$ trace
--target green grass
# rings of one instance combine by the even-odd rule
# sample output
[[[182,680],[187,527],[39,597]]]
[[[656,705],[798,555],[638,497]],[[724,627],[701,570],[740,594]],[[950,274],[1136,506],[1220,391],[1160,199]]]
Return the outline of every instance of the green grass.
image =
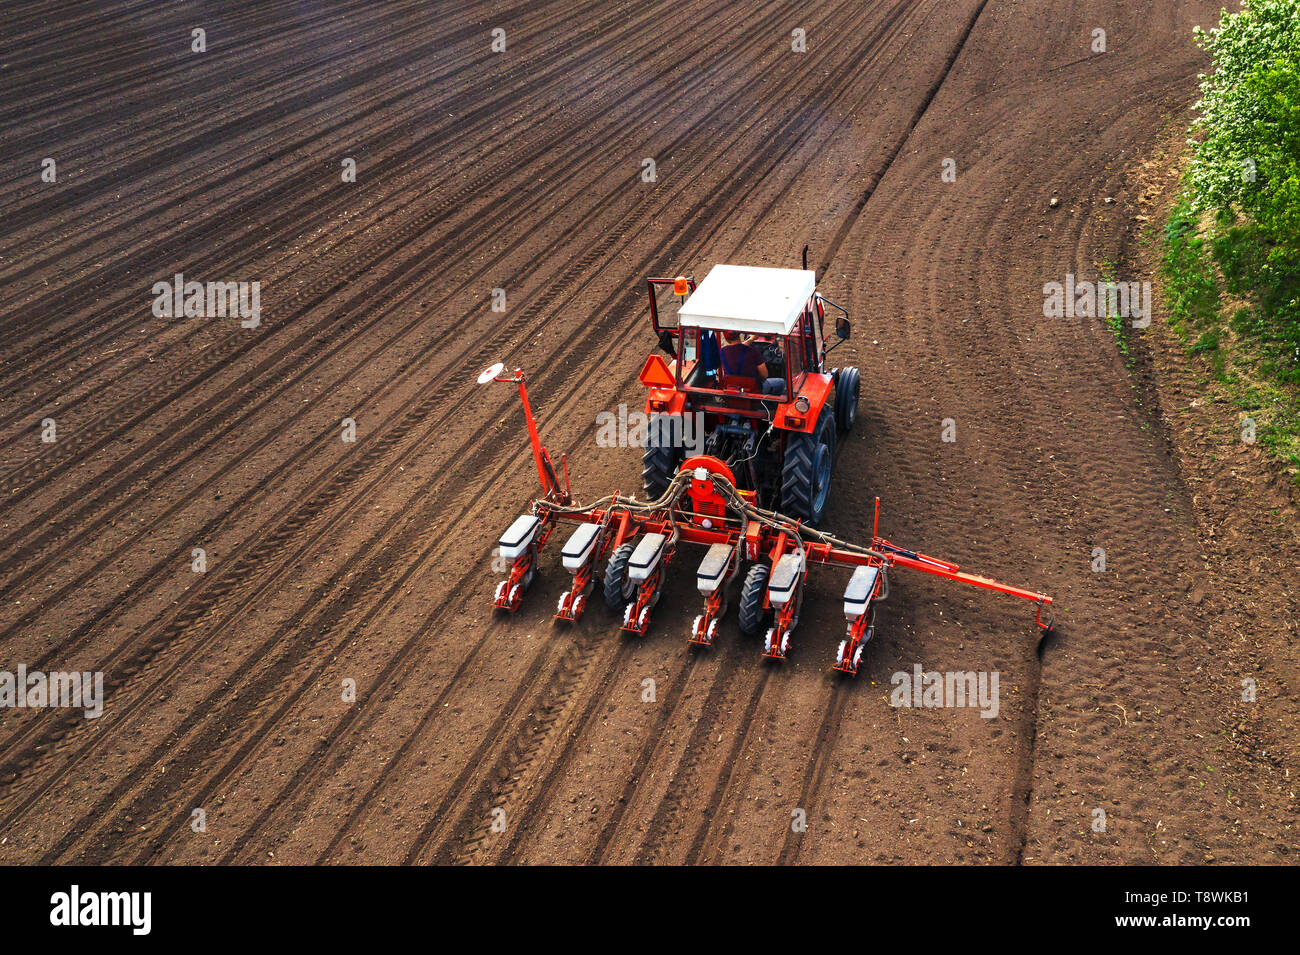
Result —
[[[1117,315],[1106,315],[1105,320],[1113,335],[1118,349],[1124,360],[1126,367],[1132,368],[1134,360],[1130,349],[1126,324],[1124,317]],[[1114,262],[1107,260],[1100,263],[1099,270],[1101,282],[1113,284],[1116,280],[1116,267]]]
[[[1288,334],[1281,335],[1267,299],[1277,291],[1259,275],[1260,264],[1268,258],[1267,240],[1238,218],[1198,216],[1185,197],[1174,206],[1164,231],[1160,271],[1170,325],[1193,357],[1202,362],[1210,380],[1217,383],[1238,413],[1238,422],[1253,418],[1257,443],[1287,465],[1300,468],[1300,381],[1294,347]]]

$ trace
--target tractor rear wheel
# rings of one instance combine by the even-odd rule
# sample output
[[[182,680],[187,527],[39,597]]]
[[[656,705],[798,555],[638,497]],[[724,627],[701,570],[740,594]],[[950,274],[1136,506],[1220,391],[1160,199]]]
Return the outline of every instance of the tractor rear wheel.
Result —
[[[860,374],[857,368],[851,366],[840,370],[836,384],[835,403],[835,412],[836,422],[841,431],[851,431],[856,418],[860,389]]]
[[[628,564],[635,547],[631,541],[619,546],[610,557],[604,576],[604,597],[607,607],[612,611],[621,614],[636,592],[636,583],[628,578]]]
[[[814,526],[820,523],[824,515],[828,499],[835,444],[835,424],[832,409],[824,406],[813,433],[791,433],[787,439],[782,475],[782,511],[787,515],[801,519]]]
[[[673,431],[681,426],[679,421],[675,426],[673,419],[655,415],[650,422],[650,431],[646,447],[643,453],[643,485],[648,500],[655,501],[664,494],[682,459],[682,453]]]
[[[763,603],[769,576],[769,567],[764,563],[756,563],[749,568],[742,588],[739,605],[739,624],[741,632],[748,636],[758,635],[765,628],[769,612],[764,610]]]
[[[665,493],[680,462],[680,455],[672,448],[647,447],[643,453],[643,485],[648,501],[656,501]]]

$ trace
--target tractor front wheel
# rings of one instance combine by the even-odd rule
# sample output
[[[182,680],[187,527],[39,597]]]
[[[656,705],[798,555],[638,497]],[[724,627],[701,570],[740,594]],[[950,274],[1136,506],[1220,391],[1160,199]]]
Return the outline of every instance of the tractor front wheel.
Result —
[[[629,579],[627,571],[630,558],[634,550],[634,543],[628,542],[619,546],[610,557],[604,576],[604,599],[607,606],[611,611],[622,614],[627,604],[632,600],[636,590],[636,582]]]
[[[801,519],[810,525],[818,525],[823,518],[828,500],[835,441],[835,424],[832,410],[827,406],[822,412],[813,434],[792,433],[787,438],[782,477],[782,511],[787,515]]]
[[[742,588],[739,606],[739,624],[741,632],[748,636],[757,635],[765,629],[770,612],[764,610],[763,603],[769,576],[769,567],[764,563],[756,563],[749,568]]]
[[[841,431],[851,431],[856,418],[860,389],[860,375],[858,369],[850,366],[840,370],[836,384],[835,401],[835,412],[836,422]]]

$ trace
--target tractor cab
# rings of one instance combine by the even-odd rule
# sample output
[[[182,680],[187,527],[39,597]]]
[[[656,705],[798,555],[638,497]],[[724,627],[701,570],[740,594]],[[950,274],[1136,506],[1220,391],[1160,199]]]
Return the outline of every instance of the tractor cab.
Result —
[[[652,321],[661,346],[673,361],[674,387],[697,392],[758,395],[790,401],[805,387],[807,374],[823,374],[826,354],[834,347],[824,327],[827,301],[817,293],[813,271],[717,264],[699,286],[688,277],[648,279]],[[660,306],[661,290],[670,286],[683,301],[673,321]],[[740,357],[747,347],[767,369],[766,381],[758,381],[751,363]],[[839,341],[850,335],[846,313],[835,326]]]
[[[656,419],[642,463],[646,493],[662,492],[687,452],[673,436],[702,433],[704,447],[692,451],[714,457],[735,471],[742,489],[753,492],[766,507],[780,506],[812,523],[820,521],[825,505],[837,430],[848,431],[855,417],[859,386],[857,369],[826,370],[827,354],[850,335],[847,313],[818,293],[813,271],[717,264],[699,285],[687,277],[648,279],[652,324],[668,360],[652,354],[640,376],[649,389],[646,412]],[[826,305],[839,309],[833,344],[826,328]],[[659,301],[669,287],[682,302],[675,315]],[[688,429],[678,420],[691,414],[704,426]]]

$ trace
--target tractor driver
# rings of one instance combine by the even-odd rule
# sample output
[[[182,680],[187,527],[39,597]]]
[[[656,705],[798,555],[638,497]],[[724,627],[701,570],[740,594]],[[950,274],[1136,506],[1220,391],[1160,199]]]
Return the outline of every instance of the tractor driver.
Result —
[[[759,350],[746,340],[737,331],[723,331],[723,337],[726,343],[720,353],[721,372],[724,378],[747,378],[756,385],[762,383],[761,392],[766,395],[781,395],[785,389],[784,378],[768,378],[768,370]]]

